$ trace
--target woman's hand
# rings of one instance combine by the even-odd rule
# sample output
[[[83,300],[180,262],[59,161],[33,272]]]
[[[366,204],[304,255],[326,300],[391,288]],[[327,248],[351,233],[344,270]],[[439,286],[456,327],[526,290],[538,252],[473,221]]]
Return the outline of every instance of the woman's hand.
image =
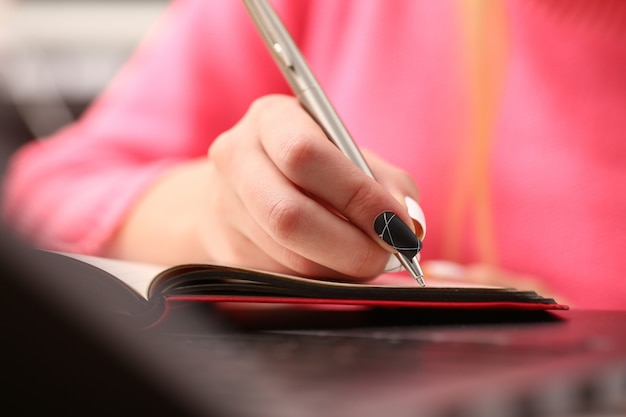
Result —
[[[378,159],[369,159],[378,176],[385,179],[382,184],[369,178],[340,152],[326,137],[320,128],[293,98],[282,96],[268,96],[255,102],[242,120],[232,129],[220,136],[209,149],[209,162],[214,185],[210,211],[218,216],[207,218],[205,247],[213,260],[228,260],[240,265],[260,267],[309,276],[369,278],[381,272],[389,256],[389,247],[382,242],[374,230],[374,219],[385,211],[394,212],[408,224],[410,220],[405,209],[391,194],[416,196],[416,187],[409,178]],[[211,231],[220,230],[217,246]]]
[[[191,161],[172,170],[153,186],[135,208],[111,245],[111,255],[163,263],[214,262],[302,275],[358,281],[374,277],[383,271],[392,248],[380,238],[374,227],[374,220],[384,212],[391,212],[412,228],[412,222],[402,202],[405,196],[417,200],[417,189],[407,174],[371,155],[365,154],[378,180],[372,180],[338,150],[326,137],[321,129],[292,97],[274,95],[262,98],[253,103],[245,115],[233,128],[219,136],[209,148],[207,159]]]

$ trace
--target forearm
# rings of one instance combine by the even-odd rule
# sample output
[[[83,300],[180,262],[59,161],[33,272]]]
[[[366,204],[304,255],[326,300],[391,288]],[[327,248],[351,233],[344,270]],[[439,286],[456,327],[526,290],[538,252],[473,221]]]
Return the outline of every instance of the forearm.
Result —
[[[209,167],[207,159],[197,159],[174,166],[157,179],[137,200],[105,249],[104,256],[168,265],[187,262],[205,262],[209,260],[205,251],[199,232],[204,216],[208,216],[209,195],[207,191],[209,184]]]

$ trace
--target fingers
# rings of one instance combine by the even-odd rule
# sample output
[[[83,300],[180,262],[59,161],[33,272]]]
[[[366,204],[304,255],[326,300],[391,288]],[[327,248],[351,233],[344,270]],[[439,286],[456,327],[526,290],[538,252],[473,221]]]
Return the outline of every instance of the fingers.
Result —
[[[294,99],[282,96],[259,99],[236,126],[215,140],[208,155],[232,190],[232,208],[225,215],[230,219],[235,241],[239,242],[239,248],[230,248],[231,256],[239,264],[310,276],[346,279],[351,276],[359,279],[372,277],[382,272],[391,250],[413,258],[421,245],[408,225],[412,223],[403,200],[399,201],[384,188],[387,183],[396,194],[418,198],[414,183],[406,174],[374,158],[374,169],[382,173],[383,184],[370,178],[345,157],[325,136],[320,128]]]
[[[270,256],[294,270],[307,275],[320,273],[314,264],[325,265],[332,269],[347,275],[360,275],[366,272],[360,263],[372,263],[369,254],[376,250],[375,244],[360,231],[324,208],[318,203],[304,194],[286,179],[264,155],[249,153],[241,158],[244,164],[234,184],[253,222],[245,225],[245,233],[252,239]],[[360,256],[347,256],[341,251],[345,248],[349,248]]]
[[[421,207],[418,203],[419,197],[419,192],[411,176],[406,172],[395,167],[382,159],[375,154],[364,149],[363,152],[378,182],[404,206],[413,221],[414,230],[419,239],[423,240],[426,234],[426,221],[424,213]]]
[[[276,111],[283,115],[281,124],[271,117],[263,117],[272,113],[264,113],[259,119],[261,145],[274,164],[283,175],[296,185],[331,207],[364,232],[370,238],[377,241],[388,250],[402,250],[409,247],[416,253],[418,243],[409,226],[412,222],[404,206],[389,193],[382,184],[364,174],[353,162],[349,160],[326,138],[321,129],[299,106],[287,101],[279,100],[268,104],[280,108]],[[396,245],[398,239],[403,241]]]
[[[272,269],[280,271],[282,266],[300,274],[310,276],[326,276],[330,278],[373,277],[383,269],[387,256],[379,245],[348,221],[325,208],[321,203],[311,197],[287,178],[269,158],[257,140],[243,140],[235,144],[241,138],[249,138],[257,134],[254,123],[244,122],[216,141],[211,150],[212,157],[224,177],[228,178],[234,192],[241,201],[242,212],[231,215],[235,222],[232,228],[239,231],[258,247],[251,250],[260,250],[273,261]],[[245,259],[247,254],[238,253],[238,257]],[[251,253],[250,257],[257,256]]]

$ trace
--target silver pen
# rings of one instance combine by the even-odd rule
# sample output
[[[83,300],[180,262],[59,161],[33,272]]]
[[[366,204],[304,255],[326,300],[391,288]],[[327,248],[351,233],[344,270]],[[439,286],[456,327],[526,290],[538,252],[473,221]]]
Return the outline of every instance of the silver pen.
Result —
[[[331,141],[354,163],[369,176],[376,179],[357,146],[301,54],[297,46],[272,7],[266,0],[243,0],[245,5],[257,28],[288,83],[302,106],[320,126]],[[395,255],[402,265],[421,286],[425,286],[424,275],[416,258],[410,259],[396,252]]]

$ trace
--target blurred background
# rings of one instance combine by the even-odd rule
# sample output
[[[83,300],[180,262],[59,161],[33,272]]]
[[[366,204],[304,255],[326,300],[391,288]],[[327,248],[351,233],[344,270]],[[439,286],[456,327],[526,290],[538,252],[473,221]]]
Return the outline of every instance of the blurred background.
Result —
[[[23,143],[35,137],[46,136],[65,124],[75,119],[114,76],[121,66],[156,22],[169,2],[168,0],[0,0],[0,140],[7,155]]]

